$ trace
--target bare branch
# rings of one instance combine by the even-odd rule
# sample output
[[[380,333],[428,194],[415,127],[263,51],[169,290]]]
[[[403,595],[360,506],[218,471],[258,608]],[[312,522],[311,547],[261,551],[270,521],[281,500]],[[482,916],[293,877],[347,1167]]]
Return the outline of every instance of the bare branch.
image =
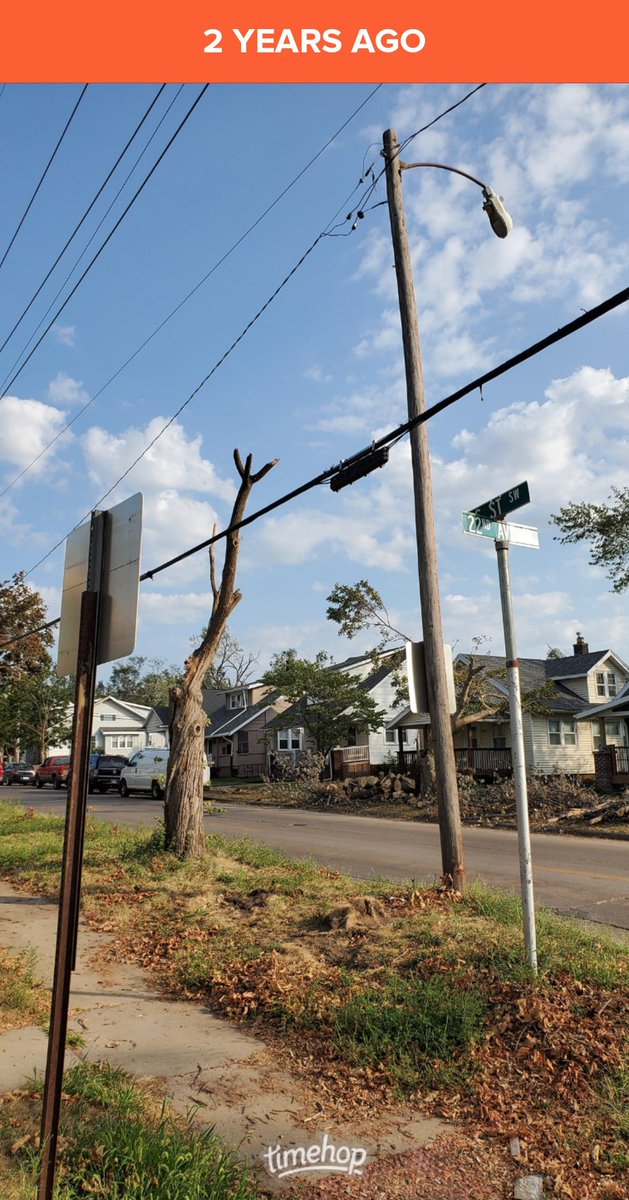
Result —
[[[251,476],[252,483],[256,483],[266,476],[273,467],[279,462],[279,458],[276,458],[269,462],[259,471]]]
[[[220,590],[217,583],[216,568],[216,561],[215,544],[213,543],[209,546],[210,576],[211,588],[214,602],[212,611],[215,611],[220,595]],[[217,527],[215,523],[212,530],[212,537],[216,534]]]

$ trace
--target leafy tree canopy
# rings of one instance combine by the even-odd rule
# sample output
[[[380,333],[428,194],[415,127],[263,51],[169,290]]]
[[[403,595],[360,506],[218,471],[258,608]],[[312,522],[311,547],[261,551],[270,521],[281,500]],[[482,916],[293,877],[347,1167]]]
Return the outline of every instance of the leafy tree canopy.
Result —
[[[150,706],[169,704],[169,689],[180,684],[183,672],[173,665],[169,665],[160,659],[149,659],[140,655],[134,655],[115,665],[108,680],[100,682],[97,687],[97,695],[101,697],[109,695],[138,704]]]
[[[609,504],[598,504],[582,502],[569,504],[551,518],[561,531],[561,536],[556,539],[562,543],[590,542],[590,561],[593,565],[606,567],[613,591],[619,593],[629,588],[629,487],[621,488],[613,486]]]
[[[506,678],[506,671],[488,666],[479,653],[485,638],[472,638],[472,650],[465,660],[456,665],[454,673],[457,708],[451,722],[455,730],[483,719],[508,719],[508,698],[496,688],[493,681]],[[353,585],[336,584],[328,598],[327,617],[338,624],[341,633],[350,638],[367,629],[373,630],[379,638],[373,657],[379,658],[384,650],[408,638],[393,625],[387,609],[378,591],[364,579]],[[549,683],[522,694],[522,703],[525,710],[547,716],[554,686]],[[395,688],[394,704],[400,707],[408,703],[408,685],[401,658],[397,664],[394,659],[391,664],[399,668],[392,677]]]
[[[47,660],[47,649],[53,643],[53,634],[50,629],[28,634],[45,624],[47,617],[46,605],[40,594],[25,582],[23,571],[0,583],[0,679],[4,685],[21,672],[37,669]]]
[[[328,753],[334,746],[347,745],[351,731],[375,730],[382,727],[387,714],[377,708],[374,700],[362,686],[359,677],[335,669],[325,652],[319,652],[313,660],[298,658],[295,649],[276,653],[262,681],[277,690],[297,709],[277,718],[275,724],[290,723],[292,727],[302,727],[307,731],[308,739],[319,752]]]

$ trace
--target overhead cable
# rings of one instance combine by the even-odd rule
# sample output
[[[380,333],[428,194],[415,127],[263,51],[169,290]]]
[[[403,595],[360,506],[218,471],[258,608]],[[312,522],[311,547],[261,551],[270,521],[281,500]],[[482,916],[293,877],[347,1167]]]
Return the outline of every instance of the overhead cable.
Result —
[[[481,389],[484,384],[498,377],[552,345],[566,338],[629,300],[629,286],[610,297],[599,305],[493,368],[427,409],[422,413],[398,426],[366,447],[317,475],[296,488],[221,531],[140,575],[140,581],[153,580],[154,576],[164,571],[256,521],[273,511],[327,481],[350,464],[371,453],[378,448],[397,441],[412,429],[424,423],[471,392]],[[19,640],[58,623],[59,617],[44,626],[21,635]],[[37,568],[39,563],[23,574],[24,578]],[[0,649],[12,643],[0,643]]]
[[[13,372],[29,349],[42,326],[90,247],[141,161],[144,157],[177,100],[185,85],[181,84],[177,89],[148,138],[104,212],[46,309],[35,328],[16,357],[0,386],[0,395],[4,391]],[[54,444],[55,439],[49,444]]]
[[[187,122],[210,85],[205,83],[202,88],[173,134],[118,219],[74,286],[53,317],[21,365],[13,375],[4,389],[1,398],[6,395],[54,324],[76,292],[87,275],[137,200],[159,165]]]
[[[87,90],[89,85],[85,84],[82,89],[69,117],[41,176],[22,216],[12,236],[0,262],[1,269],[22,227],[62,143]]]
[[[35,291],[0,347],[0,353],[5,349],[9,341],[29,311],[68,248],[87,218],[145,122],[166,86],[162,84],[137,125],[96,193],[66,241],[62,249]]]
[[[114,381],[218,269],[224,263],[286,195],[365,106],[383,85],[378,83],[305,165],[277,195],[239,237],[221,256],[194,286],[162,320],[128,358],[88,400],[82,405],[56,434],[0,493],[0,499],[30,470],[59,439],[96,401]]]

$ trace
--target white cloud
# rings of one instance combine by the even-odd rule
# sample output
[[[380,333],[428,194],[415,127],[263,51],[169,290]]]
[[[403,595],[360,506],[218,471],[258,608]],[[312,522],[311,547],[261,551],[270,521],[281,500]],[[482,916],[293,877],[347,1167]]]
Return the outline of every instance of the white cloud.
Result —
[[[236,490],[234,480],[221,478],[212,462],[202,456],[202,435],[189,437],[180,422],[174,422],[159,438],[133,469],[126,482],[135,488],[145,491],[177,489],[212,494],[225,501],[233,500]],[[161,431],[167,420],[159,416],[152,419],[144,429],[130,428],[120,434],[114,434],[98,427],[91,427],[82,440],[86,461],[91,479],[100,486],[111,484],[112,477],[126,469],[130,464]]]
[[[212,535],[214,524],[221,528],[215,509],[206,501],[184,496],[175,490],[166,489],[145,495],[143,527],[142,570],[149,570],[194,545],[204,541]],[[168,584],[179,583],[183,580],[209,579],[208,551],[201,551],[170,569],[163,577]],[[220,559],[220,544],[216,555]]]
[[[140,597],[140,622],[150,621],[152,624],[182,627],[189,629],[191,637],[207,623],[211,610],[211,592],[191,592],[166,594],[141,590]]]
[[[287,514],[278,518],[268,518],[262,525],[255,540],[246,550],[246,562],[294,566],[317,559],[322,551],[327,558],[332,553],[342,554],[352,562],[368,567],[376,567],[388,571],[405,570],[409,543],[407,534],[400,527],[386,528],[386,523],[378,519],[373,507],[369,501],[364,501],[354,508],[348,504],[339,514],[314,509]]]
[[[2,436],[0,440],[0,459],[20,468],[27,466],[61,430],[65,422],[65,412],[35,399],[24,399],[13,396],[5,396],[0,401],[0,424],[2,428]],[[32,469],[38,474],[47,464],[51,453],[46,453]],[[62,434],[64,443],[72,439],[72,434]]]
[[[48,394],[51,401],[58,405],[82,405],[89,399],[89,395],[83,388],[81,382],[60,371],[48,386]]]
[[[507,240],[494,239],[480,210],[481,197],[474,185],[456,176],[429,169],[405,172],[405,198],[418,295],[420,326],[425,340],[427,370],[441,377],[480,369],[501,349],[510,349],[509,327],[496,323],[498,308],[506,298],[511,323],[520,306],[558,301],[573,315],[580,308],[590,308],[617,287],[629,247],[615,231],[611,214],[601,212],[597,202],[600,178],[617,185],[629,178],[629,87],[561,86],[488,88],[464,110],[460,120],[439,124],[438,149],[431,153],[423,134],[420,158],[455,165],[489,182],[504,196],[516,224]],[[364,286],[366,280],[387,305],[379,319],[360,340],[355,351],[358,357],[400,355],[396,288],[389,235],[372,231],[364,242],[361,263],[354,278]],[[406,88],[399,95],[400,135],[421,125],[436,102],[426,88]],[[487,126],[501,130],[493,139],[485,135]],[[495,118],[489,126],[488,108],[493,108]],[[470,162],[470,143],[476,147]]]
[[[306,369],[303,373],[304,377],[312,382],[319,384],[324,383],[329,383],[332,379],[332,375],[325,372],[321,364],[316,364]]]
[[[76,325],[63,325],[55,324],[52,328],[53,335],[58,342],[69,347],[74,347],[76,344]]]

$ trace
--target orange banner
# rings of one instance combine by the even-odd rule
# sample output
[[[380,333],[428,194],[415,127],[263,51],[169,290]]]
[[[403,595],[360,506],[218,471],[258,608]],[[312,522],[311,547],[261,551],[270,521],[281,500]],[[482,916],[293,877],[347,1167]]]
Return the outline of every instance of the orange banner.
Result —
[[[169,7],[142,0],[111,0],[104,6],[80,0],[60,0],[56,6],[36,0],[19,5],[8,1],[1,21],[0,76],[4,82],[290,82],[441,82],[464,80],[519,82],[583,81],[619,82],[628,79],[629,7],[617,2],[586,14],[567,0],[530,0],[526,5],[475,5],[466,0],[353,4],[316,2],[298,7],[285,2],[217,4],[211,0],[181,0]]]

